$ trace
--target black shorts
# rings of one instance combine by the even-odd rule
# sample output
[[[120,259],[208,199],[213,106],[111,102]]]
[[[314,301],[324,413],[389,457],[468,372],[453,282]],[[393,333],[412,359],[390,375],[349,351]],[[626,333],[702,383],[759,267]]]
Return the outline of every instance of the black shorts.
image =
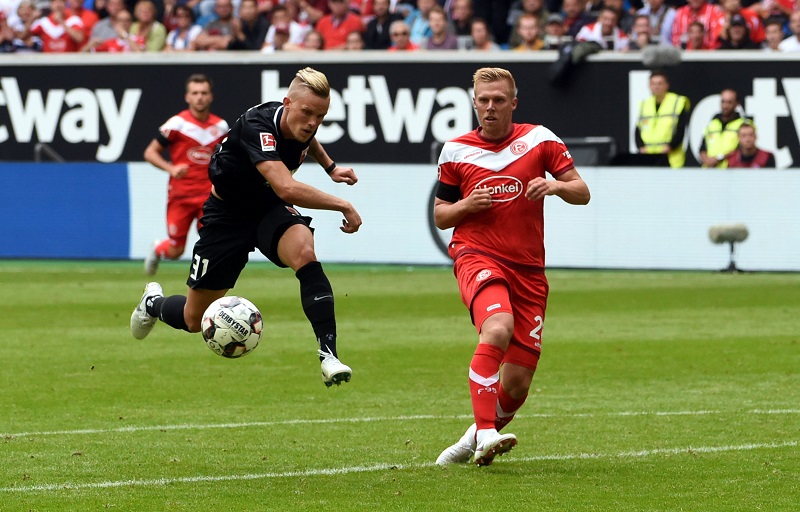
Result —
[[[225,202],[211,195],[203,207],[202,226],[199,231],[200,238],[195,245],[187,285],[193,289],[221,290],[233,288],[239,276],[249,259],[249,253],[257,249],[278,267],[287,267],[279,258],[277,251],[280,238],[288,228],[296,224],[302,224],[310,228],[311,218],[300,214],[294,207],[286,203],[278,203],[261,210],[239,210],[228,207]]]

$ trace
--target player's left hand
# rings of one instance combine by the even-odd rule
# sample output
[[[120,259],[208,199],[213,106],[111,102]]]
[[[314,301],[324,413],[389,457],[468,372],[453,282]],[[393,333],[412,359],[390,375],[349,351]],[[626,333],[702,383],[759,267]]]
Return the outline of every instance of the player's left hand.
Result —
[[[345,183],[352,186],[357,183],[358,179],[355,173],[353,168],[347,167],[341,167],[337,166],[330,174],[331,179],[335,182],[340,183]]]
[[[525,195],[526,198],[531,201],[535,201],[543,199],[547,195],[555,195],[559,186],[558,182],[554,180],[548,180],[538,176],[529,182]]]

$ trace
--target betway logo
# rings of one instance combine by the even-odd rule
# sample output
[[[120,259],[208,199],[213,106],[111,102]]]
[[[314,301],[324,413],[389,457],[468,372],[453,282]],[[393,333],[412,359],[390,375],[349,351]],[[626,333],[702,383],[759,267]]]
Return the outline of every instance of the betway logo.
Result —
[[[471,91],[455,87],[448,87],[438,90],[434,88],[420,88],[415,99],[410,88],[398,88],[394,99],[390,94],[386,78],[380,75],[372,76],[350,75],[346,87],[340,91],[331,89],[331,103],[324,124],[318,130],[317,139],[324,144],[338,141],[346,136],[355,143],[364,144],[378,140],[378,133],[375,125],[367,121],[368,108],[374,108],[383,140],[388,143],[399,143],[404,130],[409,143],[423,142],[429,126],[434,139],[441,141],[452,139],[472,129],[472,108]],[[273,101],[282,99],[286,94],[288,87],[280,87],[280,72],[266,69],[262,74],[262,101]]]
[[[123,151],[142,92],[142,89],[126,89],[118,105],[112,89],[96,89],[76,88],[68,90],[60,89],[48,89],[45,97],[41,89],[30,89],[23,100],[17,79],[13,77],[0,77],[0,107],[7,107],[10,126],[0,124],[0,144],[10,140],[11,131],[17,143],[29,143],[34,139],[39,142],[49,143],[54,140],[57,128],[64,140],[70,143],[98,143],[100,139],[100,122],[105,128],[109,136],[108,144],[99,144],[95,158],[101,162],[112,162],[117,160]]]
[[[523,189],[522,182],[517,178],[510,176],[492,176],[481,181],[476,185],[475,189],[488,189],[492,197],[492,202],[507,202],[519,197]]]

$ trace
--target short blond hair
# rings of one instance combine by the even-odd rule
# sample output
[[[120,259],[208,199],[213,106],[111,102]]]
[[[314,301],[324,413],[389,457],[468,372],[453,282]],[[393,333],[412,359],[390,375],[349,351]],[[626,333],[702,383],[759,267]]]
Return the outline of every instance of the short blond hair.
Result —
[[[498,81],[506,81],[510,83],[516,97],[517,90],[514,77],[508,70],[501,68],[484,67],[486,68],[481,68],[476,71],[473,76],[473,84],[474,86],[480,83],[490,83]]]
[[[288,95],[291,96],[296,93],[299,93],[301,88],[305,89],[322,98],[329,98],[330,94],[330,86],[326,76],[321,72],[309,67],[307,67],[298,71],[295,77],[292,81],[289,88]]]

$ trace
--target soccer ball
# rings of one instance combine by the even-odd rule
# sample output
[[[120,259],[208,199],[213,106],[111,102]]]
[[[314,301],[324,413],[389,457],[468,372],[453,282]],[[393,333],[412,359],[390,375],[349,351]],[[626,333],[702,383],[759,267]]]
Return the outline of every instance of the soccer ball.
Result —
[[[233,296],[226,296],[212,302],[204,313],[201,323],[201,330],[204,341],[211,350],[222,357],[231,358],[237,358],[248,354],[257,347],[261,338],[263,329],[263,318],[257,307],[251,302],[243,297]]]

